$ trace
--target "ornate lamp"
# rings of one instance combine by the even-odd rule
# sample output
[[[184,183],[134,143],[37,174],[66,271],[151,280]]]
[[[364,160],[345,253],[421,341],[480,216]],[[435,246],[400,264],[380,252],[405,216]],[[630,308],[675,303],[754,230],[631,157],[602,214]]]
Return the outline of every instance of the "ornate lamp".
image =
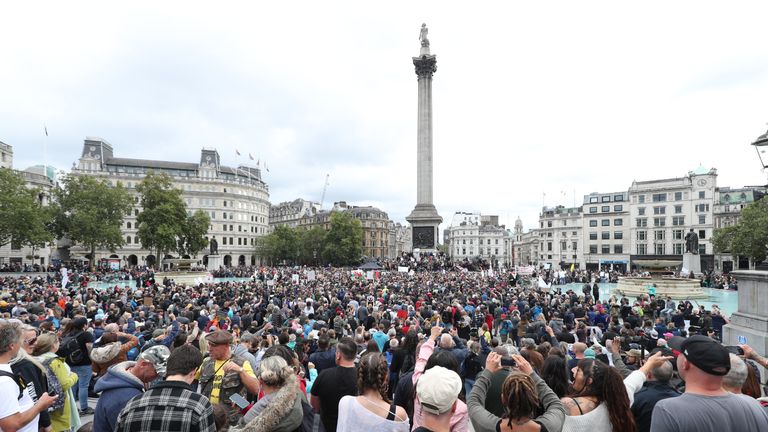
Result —
[[[766,160],[762,160],[762,154],[765,154],[768,149],[768,130],[767,132],[759,136],[751,145],[755,146],[758,156],[761,162],[761,166],[765,169],[768,168],[768,156]]]

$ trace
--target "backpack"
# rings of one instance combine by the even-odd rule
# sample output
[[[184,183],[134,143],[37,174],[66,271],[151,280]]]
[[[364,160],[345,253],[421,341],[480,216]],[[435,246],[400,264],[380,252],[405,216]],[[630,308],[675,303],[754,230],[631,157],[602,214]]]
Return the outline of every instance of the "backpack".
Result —
[[[302,399],[301,401],[303,414],[302,424],[296,432],[325,432],[324,426],[321,420],[320,414],[315,413],[314,410],[310,404]]]
[[[82,332],[77,332],[77,333],[66,335],[62,340],[57,355],[65,358],[68,364],[73,365],[78,365],[85,362],[87,358],[86,354],[81,350],[78,338]]]
[[[0,370],[0,377],[4,376],[10,378],[16,383],[19,388],[19,394],[17,398],[19,400],[23,397],[26,387],[21,380],[19,376],[18,378],[15,374],[2,370]]]
[[[58,399],[53,403],[49,409],[49,411],[55,411],[63,408],[66,400],[63,389],[58,379],[50,366],[52,362],[55,358],[50,358],[42,363],[46,370],[46,376],[48,387],[48,393],[52,395],[59,395]]]

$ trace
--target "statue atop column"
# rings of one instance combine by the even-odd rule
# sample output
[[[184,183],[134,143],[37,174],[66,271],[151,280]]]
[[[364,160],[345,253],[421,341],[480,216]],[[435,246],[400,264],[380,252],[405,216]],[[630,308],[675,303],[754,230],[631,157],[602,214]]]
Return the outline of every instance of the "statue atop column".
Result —
[[[686,253],[697,254],[699,253],[699,239],[697,235],[692,227],[687,235],[686,233],[685,239],[686,249]]]
[[[424,47],[429,47],[429,41],[427,36],[428,34],[428,28],[426,27],[426,23],[423,23],[421,27],[419,39],[421,42],[421,46]]]

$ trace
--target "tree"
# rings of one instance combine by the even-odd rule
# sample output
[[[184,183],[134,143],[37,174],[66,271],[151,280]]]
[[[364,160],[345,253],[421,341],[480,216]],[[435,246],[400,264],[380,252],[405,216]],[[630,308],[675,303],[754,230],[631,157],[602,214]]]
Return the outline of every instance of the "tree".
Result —
[[[72,242],[86,246],[90,250],[91,266],[94,262],[96,248],[105,248],[112,251],[124,245],[122,227],[124,216],[133,210],[133,200],[129,192],[118,182],[116,186],[111,186],[105,179],[86,176],[68,175],[61,180],[63,186],[54,190],[55,201],[52,206],[55,232],[58,236],[69,238]]]
[[[301,230],[299,237],[299,248],[300,262],[304,264],[317,265],[321,263],[327,232],[322,228],[318,227],[314,227],[309,230]]]
[[[51,224],[53,215],[49,208],[42,206],[39,196],[40,190],[36,188],[28,188],[20,175],[12,170],[5,168],[0,168],[0,246],[12,241],[16,244],[31,247],[33,260],[35,253],[35,249],[43,247],[47,243],[53,241],[53,234]]]
[[[185,222],[185,226],[178,240],[178,251],[179,255],[187,255],[191,256],[196,254],[208,245],[208,241],[205,237],[210,226],[211,221],[209,216],[201,210],[197,210],[194,214],[188,217]]]
[[[276,227],[272,233],[259,239],[257,246],[257,254],[271,263],[291,262],[296,263],[299,255],[299,235],[296,229],[281,225]]]
[[[182,190],[173,187],[170,176],[164,173],[158,174],[150,171],[136,188],[139,195],[142,209],[137,218],[138,226],[138,236],[143,248],[156,251],[156,262],[160,262],[166,252],[179,251],[179,240],[185,235],[184,231],[187,226],[187,219],[186,206],[182,198]],[[189,243],[186,239],[183,243]]]
[[[360,261],[362,254],[363,231],[361,222],[353,217],[350,213],[344,212],[332,212],[330,219],[330,229],[325,238],[325,242],[323,250],[323,257],[326,261],[335,266],[340,266],[356,264]]]
[[[768,253],[768,199],[764,198],[747,205],[742,210],[738,224],[714,230],[713,243],[715,251],[721,253],[730,252],[734,257],[738,256],[747,257],[757,263],[765,260]]]

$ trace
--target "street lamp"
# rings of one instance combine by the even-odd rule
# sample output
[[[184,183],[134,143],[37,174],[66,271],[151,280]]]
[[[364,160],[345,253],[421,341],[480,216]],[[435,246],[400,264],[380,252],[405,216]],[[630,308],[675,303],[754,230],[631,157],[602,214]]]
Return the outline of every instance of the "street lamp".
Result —
[[[751,145],[755,146],[758,156],[761,162],[761,165],[764,169],[768,167],[768,159],[764,160],[762,158],[762,154],[765,153],[768,148],[768,130],[767,132],[759,136]]]

